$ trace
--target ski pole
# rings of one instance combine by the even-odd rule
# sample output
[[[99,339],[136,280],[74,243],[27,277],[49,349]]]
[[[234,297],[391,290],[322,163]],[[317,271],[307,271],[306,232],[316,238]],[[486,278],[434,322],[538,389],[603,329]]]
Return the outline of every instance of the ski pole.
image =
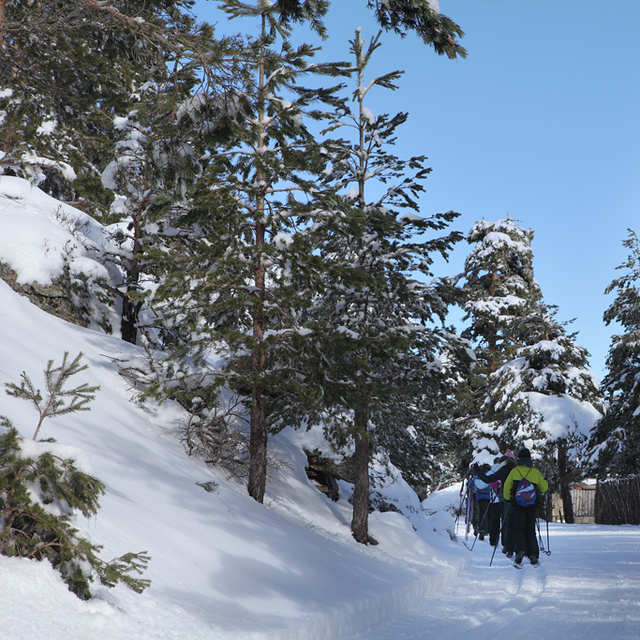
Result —
[[[458,508],[456,512],[456,517],[454,529],[457,534],[457,527],[458,523],[461,513],[463,503],[465,499],[465,480],[463,479],[460,490],[460,502]]]
[[[467,480],[467,497],[466,520],[466,526],[465,541],[469,542],[468,541],[470,527],[473,517],[474,506],[473,504],[471,484],[471,480]]]
[[[539,520],[539,518],[536,518],[536,524],[538,535],[538,539],[539,547],[541,552],[546,554],[540,531]]]
[[[552,554],[548,548],[548,544],[546,551],[542,540],[539,523],[539,519],[536,519],[537,528],[538,532],[539,545],[540,549],[544,554],[548,556]],[[548,521],[547,523],[547,537],[548,535]]]
[[[549,523],[548,519],[546,519],[546,523],[547,543],[547,555],[551,555],[550,545],[549,538]],[[549,498],[548,493],[545,498],[545,501],[548,506],[548,498]],[[548,507],[547,508],[547,515],[548,513]]]
[[[498,544],[497,542],[496,545],[494,547],[494,549],[491,558],[489,566],[490,568],[492,565],[493,559],[494,559]]]

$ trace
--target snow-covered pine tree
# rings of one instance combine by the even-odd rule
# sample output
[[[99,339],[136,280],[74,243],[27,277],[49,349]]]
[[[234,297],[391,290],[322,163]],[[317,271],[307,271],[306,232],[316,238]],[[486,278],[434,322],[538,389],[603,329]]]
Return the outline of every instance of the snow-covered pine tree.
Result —
[[[151,318],[140,319],[142,309],[148,307],[146,300],[156,282],[156,267],[145,256],[147,249],[161,240],[154,237],[165,232],[163,225],[156,224],[158,218],[163,218],[167,210],[181,206],[188,188],[201,176],[211,157],[211,152],[218,144],[216,138],[228,136],[224,120],[237,108],[227,96],[231,93],[237,96],[241,68],[234,56],[235,50],[232,38],[214,39],[210,29],[201,24],[197,37],[190,35],[194,49],[177,60],[161,83],[152,78],[131,97],[131,111],[113,120],[120,139],[115,146],[115,159],[103,170],[102,183],[115,194],[109,217],[118,221],[109,226],[113,241],[120,248],[109,257],[119,268],[124,277],[116,290],[122,300],[121,331],[123,340],[136,344],[140,322],[144,331],[151,323]]]
[[[91,585],[96,578],[102,585],[112,587],[121,582],[139,594],[150,585],[150,581],[135,576],[142,574],[151,558],[145,552],[125,554],[108,562],[101,559],[98,554],[102,547],[81,536],[74,524],[74,518],[78,513],[88,517],[95,516],[99,509],[99,499],[105,490],[104,483],[81,469],[76,460],[69,458],[69,446],[48,442],[36,442],[20,438],[18,431],[4,416],[0,416],[0,554],[39,561],[48,560],[61,575],[68,588],[81,599],[86,600],[92,598]]]
[[[90,585],[97,577],[102,585],[112,587],[121,582],[140,594],[151,582],[134,576],[142,574],[150,559],[146,552],[127,553],[106,563],[98,555],[102,547],[81,536],[73,525],[77,513],[90,518],[98,513],[100,497],[105,493],[104,483],[85,471],[77,460],[70,458],[70,448],[51,440],[35,441],[45,419],[87,410],[99,387],[81,384],[74,388],[66,388],[71,377],[87,369],[87,365],[80,365],[82,352],[70,362],[66,351],[61,365],[55,368],[51,359],[45,371],[46,398],[34,385],[29,375],[22,373],[20,386],[14,383],[5,383],[7,394],[32,403],[40,415],[32,440],[25,440],[7,417],[0,415],[0,555],[48,561],[60,574],[71,591],[85,601],[92,597]]]
[[[108,207],[111,197],[101,184],[100,174],[112,156],[116,133],[112,125],[114,117],[130,112],[132,97],[149,82],[161,83],[166,79],[172,66],[190,57],[199,38],[188,10],[194,3],[190,0],[114,0],[110,2],[86,0],[11,0],[0,3],[0,133],[0,172],[32,179],[49,194],[87,209],[98,218]]]
[[[462,334],[475,345],[479,376],[490,374],[507,361],[521,343],[519,332],[520,323],[533,309],[542,296],[533,274],[533,256],[531,245],[534,235],[532,230],[520,227],[515,219],[507,218],[495,222],[481,221],[475,223],[467,237],[468,242],[475,245],[465,261],[463,291],[465,295],[463,320],[471,323]]]
[[[316,204],[318,187],[326,161],[306,123],[326,116],[314,106],[323,101],[333,104],[333,89],[310,89],[301,84],[309,74],[337,75],[340,66],[308,63],[316,49],[304,44],[294,48],[289,39],[290,30],[281,20],[279,5],[260,0],[251,4],[229,0],[222,7],[233,18],[254,18],[258,25],[257,37],[248,36],[236,57],[245,65],[238,78],[243,85],[233,95],[227,96],[226,140],[217,135],[210,149],[211,159],[197,182],[163,222],[176,229],[170,245],[157,253],[163,280],[154,300],[162,314],[163,330],[175,358],[205,363],[207,356],[220,357],[221,368],[212,368],[207,394],[197,393],[215,403],[214,387],[223,384],[244,399],[250,424],[250,455],[248,491],[259,503],[263,501],[267,469],[267,437],[271,420],[270,401],[289,393],[304,393],[304,387],[285,363],[298,340],[306,333],[301,312],[310,303],[303,291],[318,290],[315,286],[300,287],[297,282],[318,277],[321,262],[310,243],[308,229],[324,210]],[[219,122],[203,113],[203,125],[213,130]],[[324,3],[317,3],[316,10],[321,15]],[[212,92],[211,104],[220,98]]]
[[[569,486],[583,474],[586,460],[585,447],[591,428],[602,415],[603,407],[598,380],[588,369],[588,352],[575,342],[575,335],[566,333],[564,326],[555,320],[557,309],[539,304],[537,310],[522,320],[518,329],[519,333],[528,344],[518,349],[516,356],[491,375],[489,381],[490,393],[482,407],[482,420],[479,431],[489,442],[505,444],[513,449],[526,445],[538,459],[552,488],[560,490],[566,522],[573,522],[573,510]]]
[[[426,236],[443,230],[458,215],[452,212],[420,218],[417,197],[424,189],[422,183],[431,170],[424,166],[424,156],[401,160],[390,152],[398,127],[406,121],[407,114],[375,116],[367,106],[368,93],[373,87],[394,88],[400,72],[394,72],[365,82],[365,72],[372,56],[380,45],[380,33],[367,44],[358,29],[350,44],[354,59],[355,90],[352,95],[353,111],[346,101],[327,130],[348,136],[323,143],[331,163],[325,175],[331,190],[343,195],[332,203],[334,211],[316,224],[314,235],[324,266],[322,288],[313,292],[314,306],[309,312],[315,336],[310,346],[318,350],[315,370],[323,401],[317,405],[315,419],[323,419],[329,438],[339,443],[350,442],[354,447],[355,481],[351,529],[355,539],[363,544],[371,541],[368,532],[369,494],[369,465],[374,444],[386,446],[396,462],[405,454],[435,455],[438,451],[435,435],[437,390],[448,385],[448,371],[438,356],[461,346],[458,340],[442,323],[454,291],[445,281],[434,281],[430,268],[434,252],[445,257],[461,235],[457,232],[427,240]],[[420,475],[424,476],[429,463],[424,461]],[[401,443],[395,438],[400,431],[404,436]]]
[[[481,407],[491,391],[489,376],[513,358],[518,348],[525,344],[525,337],[521,333],[521,321],[535,310],[542,295],[533,273],[533,255],[531,247],[533,231],[519,226],[516,220],[509,217],[495,222],[481,221],[475,223],[466,239],[475,246],[466,258],[464,272],[461,276],[463,284],[465,320],[470,323],[461,334],[473,344],[476,356],[476,364],[470,383],[475,405],[468,422],[467,433],[476,443],[475,448],[480,450],[486,448],[493,456],[507,448],[506,443],[493,441],[482,433]]]
[[[630,251],[627,260],[617,268],[625,271],[624,275],[613,280],[607,288],[606,293],[616,292],[616,298],[603,315],[606,324],[619,323],[623,332],[612,337],[607,360],[607,372],[603,380],[602,387],[607,403],[607,412],[595,427],[590,440],[594,468],[600,477],[613,476],[623,476],[640,473],[640,242],[634,230],[628,230],[628,238],[622,243]]]
[[[16,0],[1,3],[0,22],[0,172],[29,178],[54,197],[73,203],[103,222],[119,222],[112,238],[120,247],[105,257],[111,267],[115,262],[122,276],[105,285],[101,285],[100,295],[112,304],[121,302],[123,339],[136,342],[141,282],[145,271],[142,257],[150,212],[159,197],[178,191],[170,174],[188,158],[188,145],[176,135],[175,118],[178,103],[185,100],[198,84],[215,84],[213,69],[219,66],[222,46],[213,40],[210,25],[197,25],[190,11],[194,3],[190,0],[116,0],[107,3],[90,0]]]
[[[367,0],[368,6],[374,8],[377,20],[386,29],[390,29],[404,36],[407,31],[413,31],[427,44],[433,46],[435,51],[440,55],[445,55],[452,60],[458,57],[466,58],[467,52],[455,39],[464,36],[462,29],[449,18],[441,13],[438,0]]]

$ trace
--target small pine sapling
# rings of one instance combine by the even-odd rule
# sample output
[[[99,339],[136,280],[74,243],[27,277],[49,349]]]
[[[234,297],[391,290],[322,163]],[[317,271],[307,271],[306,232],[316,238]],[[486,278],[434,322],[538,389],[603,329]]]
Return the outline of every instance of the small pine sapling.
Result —
[[[78,411],[87,411],[91,409],[87,406],[95,397],[95,392],[99,390],[99,386],[90,386],[85,383],[71,389],[63,389],[70,377],[87,369],[88,365],[80,365],[80,361],[84,355],[81,351],[72,362],[68,363],[69,353],[65,351],[62,364],[55,368],[53,360],[49,360],[45,372],[45,382],[47,390],[47,399],[43,398],[39,389],[35,388],[29,376],[23,371],[21,375],[22,382],[19,386],[14,383],[6,383],[6,393],[11,396],[31,401],[39,413],[39,420],[33,438],[35,440],[45,419],[49,417],[54,417]]]
[[[79,365],[82,352],[70,364],[66,352],[62,365],[56,368],[50,360],[45,373],[48,395],[46,402],[24,372],[20,386],[12,383],[6,384],[7,395],[30,400],[39,411],[40,419],[33,440],[23,440],[8,418],[0,416],[0,471],[0,554],[12,557],[22,557],[39,560],[47,559],[60,574],[71,591],[85,601],[92,597],[90,586],[96,577],[103,586],[112,587],[121,582],[139,594],[150,585],[150,581],[136,576],[142,574],[150,559],[146,552],[128,553],[107,562],[97,556],[103,546],[94,544],[79,535],[79,531],[72,524],[73,515],[78,512],[87,517],[97,514],[100,496],[105,493],[104,483],[78,468],[76,461],[61,454],[61,447],[54,442],[35,441],[44,419],[80,410],[89,410],[88,405],[98,388],[84,384],[67,391],[64,386],[69,377],[87,368]]]

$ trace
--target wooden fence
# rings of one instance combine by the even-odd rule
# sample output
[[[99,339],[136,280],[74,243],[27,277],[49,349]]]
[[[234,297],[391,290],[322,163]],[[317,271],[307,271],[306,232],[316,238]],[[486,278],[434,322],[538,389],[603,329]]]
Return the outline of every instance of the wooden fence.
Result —
[[[570,489],[574,516],[574,520],[576,524],[595,523],[595,506],[596,484],[585,483],[573,484]],[[564,522],[565,520],[563,504],[559,493],[555,493],[551,496],[552,500],[552,521],[559,522]]]
[[[640,476],[632,476],[625,478],[612,478],[597,482],[595,501],[595,523],[600,524],[629,524],[636,525],[640,524]]]

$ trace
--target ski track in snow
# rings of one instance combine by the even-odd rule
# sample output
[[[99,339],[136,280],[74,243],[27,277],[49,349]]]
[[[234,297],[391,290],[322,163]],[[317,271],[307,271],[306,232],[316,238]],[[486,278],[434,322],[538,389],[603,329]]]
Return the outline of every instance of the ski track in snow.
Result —
[[[492,549],[487,541],[476,541],[469,568],[459,576],[455,584],[433,597],[426,598],[417,606],[383,624],[351,637],[350,640],[600,640],[637,640],[640,636],[640,527],[550,524],[549,530],[551,555],[541,554],[541,565],[535,569],[525,558],[523,570],[516,570],[508,559],[498,549],[490,567]],[[541,528],[543,542],[546,546],[546,528]]]

